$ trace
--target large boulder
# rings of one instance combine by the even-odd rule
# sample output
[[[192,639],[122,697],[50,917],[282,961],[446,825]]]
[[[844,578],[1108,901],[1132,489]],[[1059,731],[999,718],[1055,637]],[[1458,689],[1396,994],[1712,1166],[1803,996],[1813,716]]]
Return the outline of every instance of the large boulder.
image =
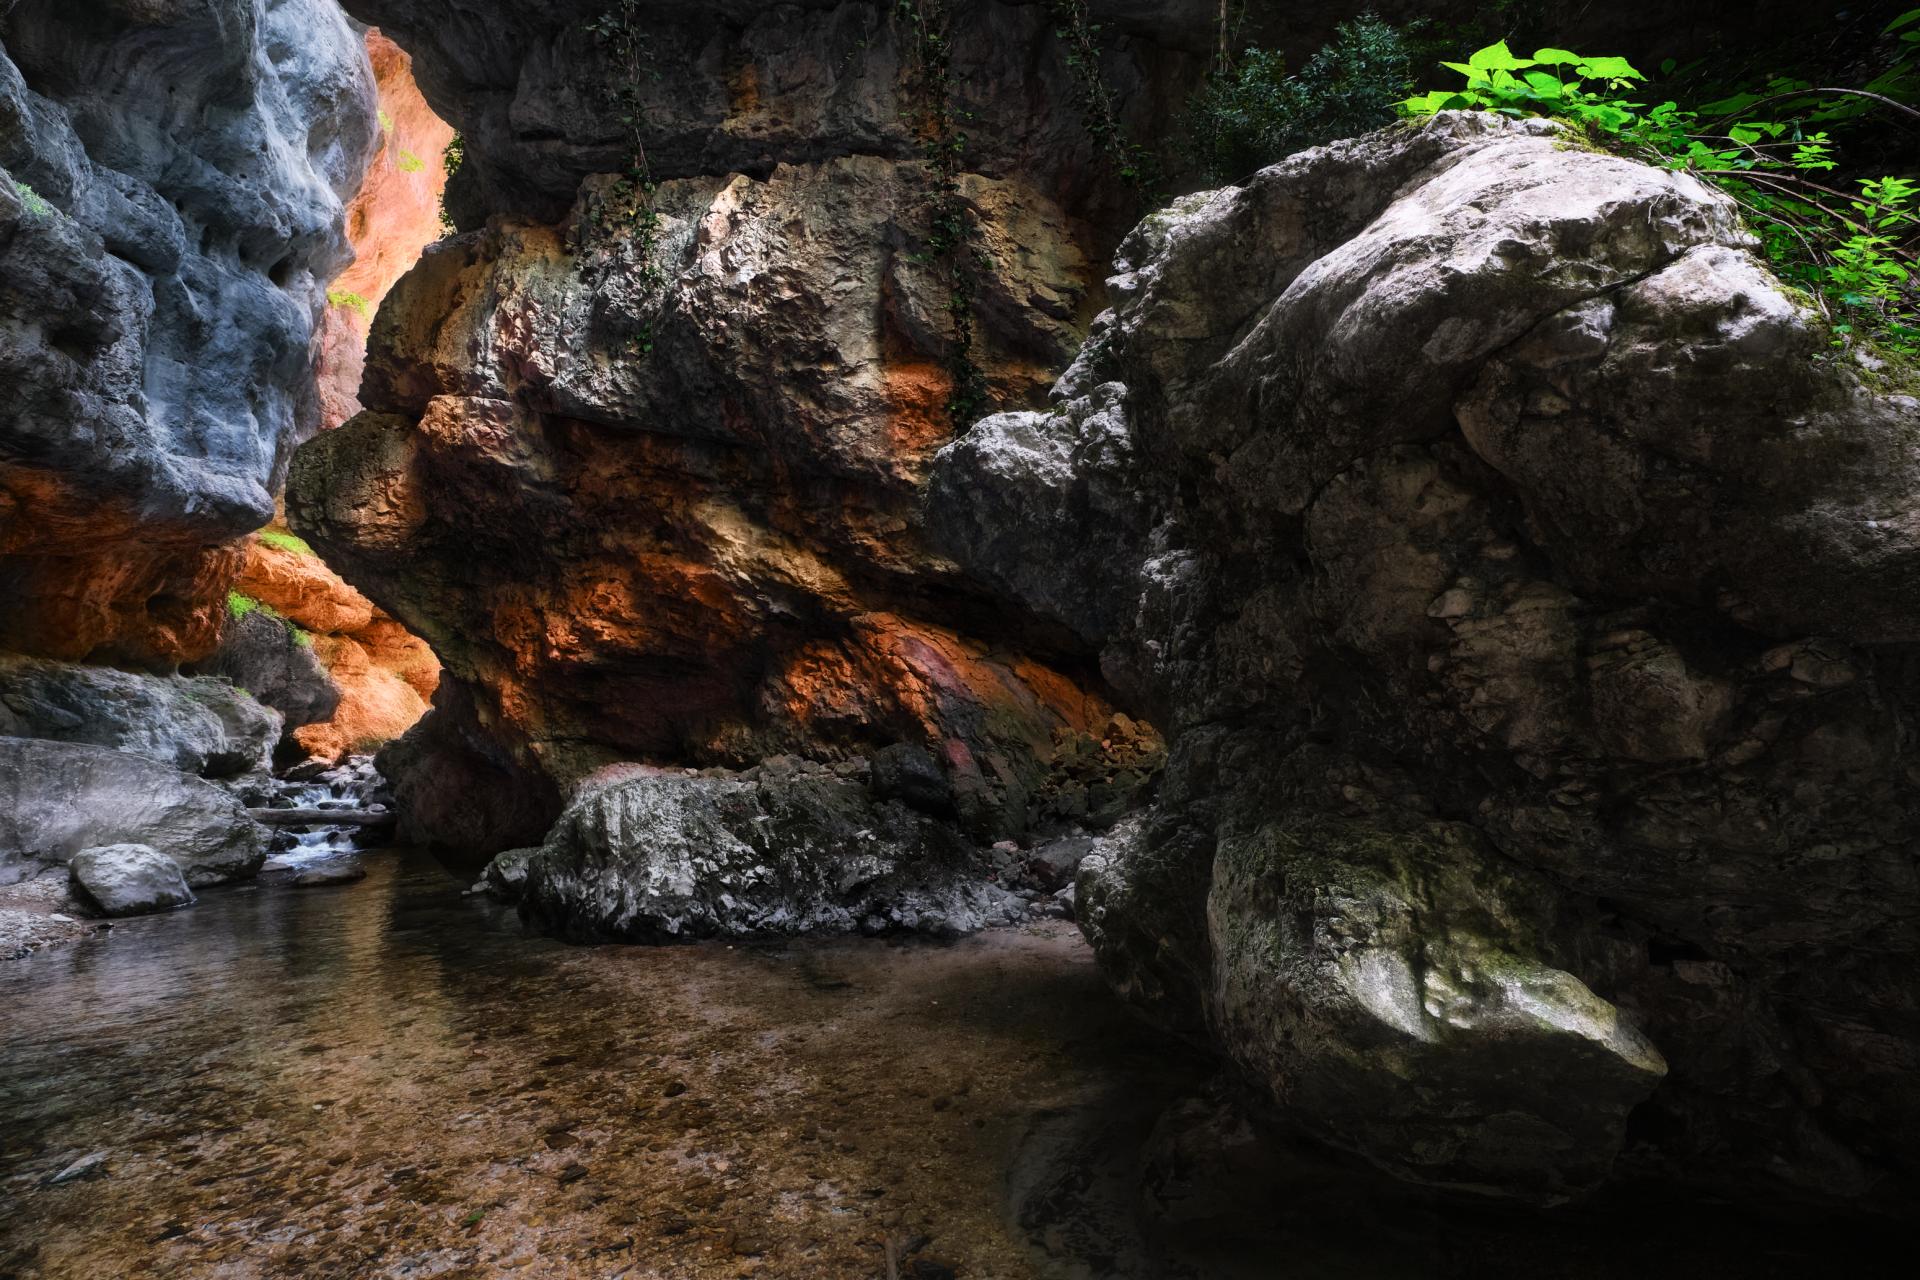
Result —
[[[986,867],[975,849],[947,828],[894,803],[875,803],[865,786],[824,769],[776,769],[772,764],[746,775],[702,776],[629,767],[591,781],[571,803],[539,851],[524,858],[524,872],[507,865],[497,877],[504,887],[523,875],[519,888],[523,914],[551,931],[582,940],[680,941],[768,934],[920,931],[945,937],[1024,917],[1024,903],[986,881]],[[502,856],[521,863],[523,850]]]
[[[255,609],[229,622],[213,657],[192,667],[196,673],[220,677],[281,714],[286,730],[327,720],[337,709],[343,695],[316,655],[314,635],[265,610]]]
[[[269,831],[247,816],[239,800],[217,786],[144,757],[103,747],[0,736],[0,883],[13,883],[47,868],[64,865],[85,848],[126,844],[152,845],[180,866],[190,886],[201,886],[252,875],[268,853]]]
[[[144,844],[123,844],[83,849],[68,864],[74,887],[104,914],[117,917],[152,913],[195,902],[195,897],[176,861]]]
[[[64,658],[164,664],[203,656],[215,647],[237,553],[230,541],[267,522],[293,445],[319,424],[311,338],[332,276],[349,260],[342,205],[361,181],[378,132],[371,74],[361,41],[333,0],[209,0],[192,4],[16,0],[0,9],[0,379],[0,594],[0,647]]]
[[[1168,730],[1170,763],[1154,818],[1081,867],[1079,919],[1118,989],[1168,1026],[1210,1046],[1280,1115],[1405,1177],[1532,1198],[1574,1196],[1618,1168],[1739,1190],[1893,1204],[1920,1174],[1920,1017],[1908,980],[1920,952],[1915,644],[1920,638],[1920,403],[1861,376],[1755,256],[1731,201],[1693,179],[1580,147],[1550,124],[1457,114],[1300,154],[1234,188],[1188,197],[1145,221],[1121,248],[1111,310],[1055,390],[1052,410],[990,417],[935,459],[928,526],[969,571],[1099,648],[1101,668]]]
[[[253,695],[263,690],[220,678],[159,675],[0,654],[0,736],[36,738],[114,748],[202,776],[225,777],[264,768],[281,730],[281,715]]]

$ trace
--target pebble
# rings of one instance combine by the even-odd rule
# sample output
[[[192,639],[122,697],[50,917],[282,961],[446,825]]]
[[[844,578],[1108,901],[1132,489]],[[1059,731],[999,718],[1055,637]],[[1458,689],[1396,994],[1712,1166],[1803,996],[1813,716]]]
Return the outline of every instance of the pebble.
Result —
[[[47,1179],[47,1185],[58,1185],[104,1175],[106,1171],[107,1152],[97,1151],[81,1157]]]

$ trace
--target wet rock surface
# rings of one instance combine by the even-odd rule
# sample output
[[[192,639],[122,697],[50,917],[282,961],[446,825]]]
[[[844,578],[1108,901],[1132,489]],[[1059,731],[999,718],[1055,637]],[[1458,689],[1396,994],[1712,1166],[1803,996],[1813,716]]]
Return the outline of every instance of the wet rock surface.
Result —
[[[694,776],[678,771],[617,769],[583,787],[537,853],[510,852],[486,878],[507,884],[519,876],[521,912],[540,927],[571,938],[661,942],[779,934],[911,931],[949,937],[1025,918],[1025,903],[988,881],[989,867],[976,849],[946,826],[894,803],[872,801],[864,783],[826,769],[770,764],[742,775]]]
[[[310,341],[328,280],[347,260],[342,203],[360,181],[376,132],[371,79],[359,40],[331,0],[223,0],[198,6],[20,0],[0,15],[0,214],[0,379],[10,390],[0,414],[0,646],[49,656],[173,663],[214,649],[236,555],[229,542],[266,522],[293,444],[318,424]]]
[[[1530,1197],[1578,1193],[1608,1174],[1672,1173],[1751,1194],[1894,1204],[1911,1181],[1920,1103],[1909,1076],[1920,1033],[1904,978],[1920,949],[1910,849],[1920,810],[1912,773],[1914,530],[1886,513],[1912,505],[1914,400],[1876,392],[1824,355],[1824,338],[1750,255],[1727,200],[1681,177],[1564,145],[1547,126],[1448,117],[1297,156],[1233,189],[1190,197],[1144,222],[1120,251],[1112,311],[1058,385],[1052,410],[989,418],[935,460],[929,525],[962,565],[1101,647],[1101,668],[1168,732],[1170,762],[1156,813],[1081,865],[1076,908],[1115,986],[1168,1026],[1216,1048],[1281,1115],[1406,1177]]]

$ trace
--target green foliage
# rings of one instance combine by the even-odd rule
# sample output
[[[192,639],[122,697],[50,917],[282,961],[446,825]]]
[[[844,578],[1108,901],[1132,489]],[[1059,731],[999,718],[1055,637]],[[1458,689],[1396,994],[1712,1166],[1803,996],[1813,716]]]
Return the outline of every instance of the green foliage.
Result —
[[[656,184],[653,180],[645,142],[644,100],[641,87],[650,58],[642,0],[613,0],[601,17],[584,22],[583,30],[599,44],[617,74],[607,91],[607,105],[621,127],[625,153],[623,171],[596,206],[591,221],[600,231],[623,225],[629,229],[638,251],[641,280],[651,288],[665,284],[665,275],[655,258],[662,222],[655,207]]]
[[[258,537],[260,542],[268,546],[299,555],[312,556],[316,554],[311,546],[306,541],[291,533],[278,530],[267,529],[259,532]]]
[[[314,641],[311,633],[300,627],[277,610],[264,602],[236,591],[229,591],[227,599],[228,613],[235,622],[255,613],[276,620],[285,628],[292,643],[300,647],[310,647]]]
[[[463,135],[456,130],[442,153],[442,167],[448,186],[465,161],[465,147]],[[439,214],[439,221],[443,237],[456,234],[457,228],[446,206],[445,184],[443,186]]]
[[[356,293],[343,290],[328,289],[327,299],[330,306],[348,308],[358,313],[363,320],[371,320],[371,305],[368,299]]]
[[[1282,52],[1248,48],[1236,65],[1222,65],[1189,103],[1188,125],[1206,169],[1216,181],[1234,181],[1299,150],[1381,127],[1394,119],[1395,105],[1411,88],[1412,57],[1405,34],[1370,13],[1338,26],[1335,41],[1313,54],[1296,74],[1288,75]]]
[[[424,171],[425,166],[423,161],[414,153],[409,150],[401,149],[396,157],[396,167],[403,173],[415,173]]]
[[[383,109],[377,109],[377,116],[380,127],[384,133],[391,134],[395,126],[391,116]]]
[[[1117,177],[1139,194],[1143,202],[1150,202],[1158,179],[1157,168],[1148,152],[1130,140],[1119,121],[1113,92],[1101,67],[1098,38],[1102,28],[1089,20],[1086,0],[1049,0],[1056,23],[1055,34],[1076,87],[1076,97],[1089,134],[1099,152],[1107,159]]]
[[[55,208],[25,182],[15,179],[13,185],[17,195],[30,215],[37,217],[49,217],[55,213]]]
[[[952,332],[945,363],[952,383],[946,411],[955,429],[963,428],[991,407],[987,378],[974,360],[974,307],[984,255],[976,240],[973,212],[958,184],[969,139],[958,127],[952,103],[950,17],[945,0],[896,0],[895,16],[907,26],[915,78],[916,117],[913,122],[927,160],[929,180],[927,248],[920,259],[940,267],[949,284],[947,309]]]
[[[1453,109],[1485,110],[1516,117],[1547,116],[1571,122],[1595,143],[1669,169],[1689,171],[1725,190],[1740,205],[1780,278],[1805,289],[1831,321],[1836,346],[1864,340],[1888,355],[1920,356],[1920,298],[1911,243],[1920,234],[1919,183],[1897,175],[1835,180],[1840,139],[1831,128],[1877,106],[1918,115],[1882,92],[1903,82],[1917,42],[1902,35],[1903,51],[1892,69],[1867,90],[1819,88],[1801,81],[1777,80],[1756,91],[1688,108],[1670,100],[1651,107],[1629,97],[1646,77],[1622,57],[1588,57],[1558,48],[1541,48],[1530,58],[1518,57],[1501,41],[1476,51],[1465,63],[1446,62],[1465,84],[1407,97],[1400,109],[1415,118]],[[1920,24],[1920,9],[1896,18],[1889,35]]]

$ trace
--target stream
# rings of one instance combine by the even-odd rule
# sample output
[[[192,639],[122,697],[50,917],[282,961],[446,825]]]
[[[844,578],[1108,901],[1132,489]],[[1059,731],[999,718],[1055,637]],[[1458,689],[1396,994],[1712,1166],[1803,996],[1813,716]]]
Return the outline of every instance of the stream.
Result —
[[[293,888],[298,862],[176,913],[126,921],[99,937],[0,967],[0,1277],[304,1277],[438,1276],[1063,1278],[1804,1275],[1835,1261],[1833,1238],[1815,1252],[1777,1226],[1641,1206],[1588,1217],[1507,1217],[1410,1194],[1321,1154],[1245,1166],[1218,1129],[1192,1144],[1226,1163],[1197,1171],[1140,1155],[1157,1121],[1176,1151],[1183,1124],[1203,1130],[1206,1108],[1166,1109],[1204,1092],[1202,1065],[1140,1026],[1105,989],[1071,924],[998,929],[951,944],[852,939],[756,946],[576,948],[523,934],[511,910],[469,895],[425,854],[369,852],[366,879],[341,887]]]

